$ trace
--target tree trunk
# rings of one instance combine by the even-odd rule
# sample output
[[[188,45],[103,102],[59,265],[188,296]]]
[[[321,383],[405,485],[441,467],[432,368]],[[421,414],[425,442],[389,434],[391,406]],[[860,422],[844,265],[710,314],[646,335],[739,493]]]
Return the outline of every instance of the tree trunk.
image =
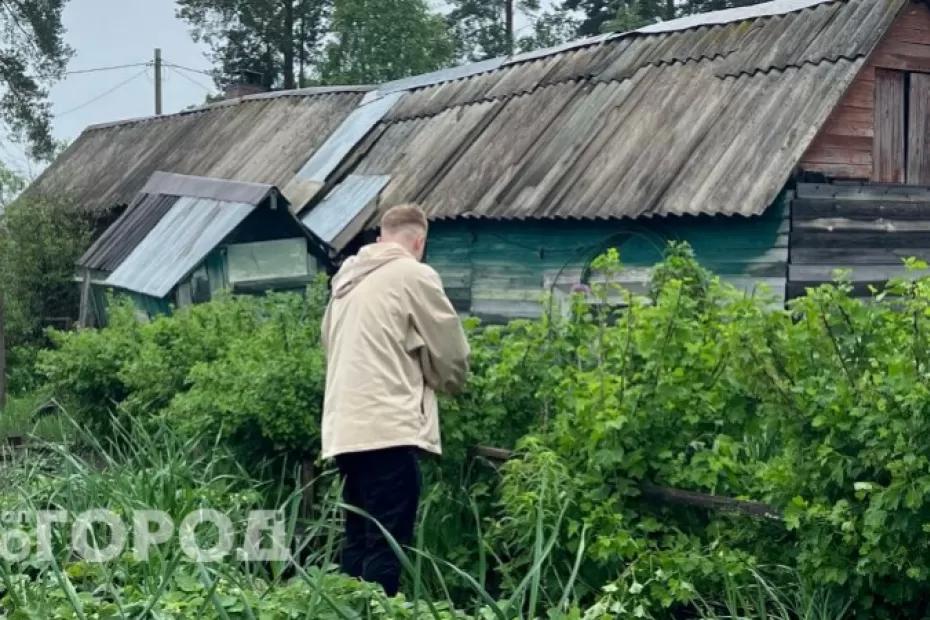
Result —
[[[299,59],[298,64],[299,69],[297,79],[298,87],[303,88],[305,84],[306,50],[307,44],[306,38],[307,36],[306,22],[307,18],[307,8],[301,3],[300,32],[298,44],[299,45],[298,54]]]
[[[283,60],[283,69],[284,89],[295,89],[295,75],[294,71],[295,59],[295,17],[294,4],[293,0],[285,0],[284,13],[284,24],[282,44]]]
[[[4,293],[0,290],[0,409],[4,408],[6,404],[7,381],[6,380],[6,355],[5,332],[5,316]]]

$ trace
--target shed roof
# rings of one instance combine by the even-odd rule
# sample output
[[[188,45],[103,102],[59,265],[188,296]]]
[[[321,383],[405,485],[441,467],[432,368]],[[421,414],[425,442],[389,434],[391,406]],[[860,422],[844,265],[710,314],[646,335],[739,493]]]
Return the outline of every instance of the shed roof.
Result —
[[[598,219],[691,214],[759,215],[773,202],[802,156],[871,53],[908,0],[778,0],[753,6],[676,20],[627,33],[606,35],[543,51],[412,79],[399,86],[408,88],[371,134],[359,141],[340,173],[391,178],[379,197],[381,206],[411,201],[420,202],[433,219],[465,217],[503,219],[575,218]],[[398,89],[389,84],[365,95],[369,102]],[[329,180],[330,191],[339,191],[338,178]]]
[[[256,207],[248,203],[223,201],[209,198],[191,197],[180,197],[105,281],[106,285],[131,291],[158,298],[166,297],[177,284],[200,264],[214,248],[235,230]]]
[[[90,210],[103,210],[129,204],[156,170],[206,177],[260,183],[284,187],[315,150],[355,107],[369,87],[315,88],[255,95],[221,102],[180,113],[91,126],[44,172],[28,191],[39,195],[66,196],[81,207]],[[293,196],[298,203],[305,202],[308,196]]]
[[[174,174],[157,171],[149,180],[130,206],[104,233],[78,261],[79,267],[106,274],[105,284],[159,298],[164,297],[198,265],[252,213],[259,208],[280,208],[293,218],[296,230],[303,230],[289,210],[289,205],[272,185],[236,182]]]
[[[242,203],[255,207],[277,191],[273,186],[262,184],[235,182],[155,171],[127,209],[91,246],[78,261],[78,266],[95,271],[112,272],[120,265],[166,216],[182,196],[212,199],[221,202]]]

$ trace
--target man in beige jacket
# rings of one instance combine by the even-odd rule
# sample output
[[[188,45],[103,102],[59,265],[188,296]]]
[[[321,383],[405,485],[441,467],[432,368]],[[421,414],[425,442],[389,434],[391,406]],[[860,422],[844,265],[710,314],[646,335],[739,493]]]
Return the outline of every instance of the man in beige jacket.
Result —
[[[401,205],[388,210],[381,219],[381,238],[347,260],[332,281],[332,297],[323,322],[322,337],[327,356],[327,376],[322,428],[322,457],[335,459],[343,478],[345,502],[364,511],[384,527],[400,545],[411,544],[420,492],[419,451],[441,454],[439,422],[435,391],[455,392],[464,385],[468,369],[469,348],[460,321],[445,294],[438,273],[422,263],[428,226],[423,210],[411,205]],[[389,596],[398,592],[401,564],[377,524],[350,511],[347,515],[342,567],[346,574],[382,584]]]

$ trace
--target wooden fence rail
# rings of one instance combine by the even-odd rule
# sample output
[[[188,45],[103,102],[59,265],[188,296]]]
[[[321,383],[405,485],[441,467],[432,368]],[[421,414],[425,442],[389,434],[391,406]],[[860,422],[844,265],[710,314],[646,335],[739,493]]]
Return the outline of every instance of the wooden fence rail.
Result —
[[[644,498],[660,503],[697,507],[712,510],[737,513],[748,516],[782,521],[781,510],[760,502],[744,500],[661,486],[644,482],[639,486]],[[486,459],[496,463],[503,463],[514,456],[514,452],[506,449],[486,446],[476,446],[472,452],[473,456]]]

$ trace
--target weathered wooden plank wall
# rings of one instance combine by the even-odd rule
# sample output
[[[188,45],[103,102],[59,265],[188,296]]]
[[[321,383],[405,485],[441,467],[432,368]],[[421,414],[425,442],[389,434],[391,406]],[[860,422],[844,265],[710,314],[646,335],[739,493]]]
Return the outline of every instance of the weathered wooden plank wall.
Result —
[[[800,167],[806,171],[819,173],[835,179],[881,180],[875,175],[874,160],[876,70],[883,69],[930,73],[930,9],[925,4],[912,2],[895,22],[820,133],[801,161]]]
[[[876,68],[875,73],[875,116],[873,154],[873,180],[882,183],[906,183],[906,163],[905,159],[907,142],[906,115],[906,102],[907,97],[905,72]]]
[[[908,165],[907,177],[910,183],[922,185],[930,185],[930,74],[915,74],[911,76],[910,88],[909,149],[907,161]]]
[[[930,260],[930,188],[895,185],[866,184],[862,185],[816,185],[800,184],[791,208],[792,220],[788,292],[789,298],[804,294],[805,288],[832,281],[837,270],[847,270],[857,295],[868,296],[870,287],[880,287],[891,278],[909,276],[903,265],[904,258],[913,257]]]
[[[661,260],[667,241],[680,240],[691,244],[699,261],[735,285],[750,291],[764,283],[779,300],[784,298],[787,269],[789,224],[786,198],[759,217],[705,217],[657,218],[634,221],[540,221],[506,222],[466,220],[434,223],[431,229],[427,259],[439,272],[449,295],[458,309],[493,321],[538,316],[545,310],[541,302],[546,294],[554,291],[567,292],[580,281],[582,271],[588,262],[610,247],[619,247],[624,268],[623,283],[636,293],[644,291],[650,268]]]

